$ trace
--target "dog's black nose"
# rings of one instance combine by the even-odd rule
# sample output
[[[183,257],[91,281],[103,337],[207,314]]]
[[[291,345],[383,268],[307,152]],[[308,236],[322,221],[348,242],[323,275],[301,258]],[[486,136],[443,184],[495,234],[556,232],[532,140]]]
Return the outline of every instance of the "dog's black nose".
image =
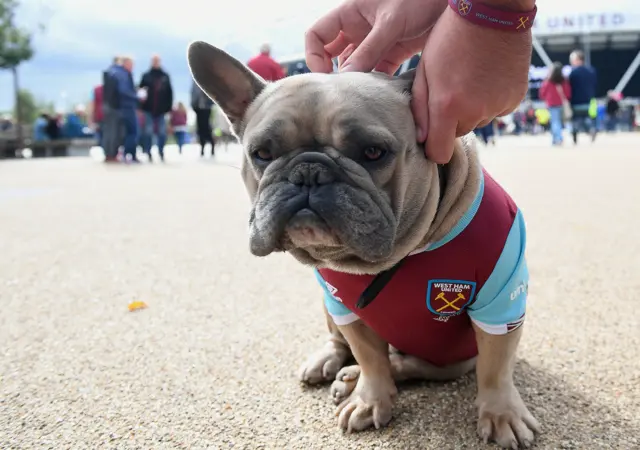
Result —
[[[335,181],[335,177],[330,168],[325,164],[318,162],[300,162],[293,167],[290,172],[288,178],[289,182],[298,186],[315,186],[328,184]]]

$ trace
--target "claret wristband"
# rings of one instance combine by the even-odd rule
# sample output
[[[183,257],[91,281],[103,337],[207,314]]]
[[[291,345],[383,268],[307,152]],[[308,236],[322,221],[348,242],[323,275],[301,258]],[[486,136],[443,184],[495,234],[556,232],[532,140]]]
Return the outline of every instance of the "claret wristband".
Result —
[[[537,11],[537,7],[528,12],[520,12],[506,11],[492,8],[475,0],[448,0],[450,6],[458,15],[471,22],[478,25],[513,32],[524,32],[532,28]]]

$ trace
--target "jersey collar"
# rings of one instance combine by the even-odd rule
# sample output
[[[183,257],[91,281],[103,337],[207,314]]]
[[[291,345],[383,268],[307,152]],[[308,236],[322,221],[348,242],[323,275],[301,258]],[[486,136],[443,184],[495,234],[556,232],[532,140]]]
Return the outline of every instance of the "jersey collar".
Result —
[[[415,250],[408,255],[410,256],[427,251],[431,251],[443,246],[451,241],[466,229],[473,219],[479,208],[484,194],[484,172],[481,170],[480,182],[480,186],[477,194],[469,208],[454,227],[441,239],[435,242],[427,244],[425,247]]]

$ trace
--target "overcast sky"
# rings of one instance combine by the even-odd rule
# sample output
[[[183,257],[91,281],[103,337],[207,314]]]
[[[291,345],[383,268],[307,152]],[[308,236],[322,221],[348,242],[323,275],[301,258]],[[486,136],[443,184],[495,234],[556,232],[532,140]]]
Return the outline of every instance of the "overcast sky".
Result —
[[[23,0],[18,20],[26,26],[35,29],[38,22],[43,22],[47,29],[35,36],[36,56],[30,63],[21,66],[21,85],[42,99],[68,105],[88,100],[93,87],[100,82],[101,71],[116,53],[132,54],[136,60],[135,75],[137,82],[143,70],[148,68],[150,57],[155,51],[162,56],[164,66],[173,78],[174,88],[179,99],[187,100],[190,81],[185,55],[188,42],[192,40],[204,40],[226,49],[240,59],[245,60],[254,54],[263,41],[272,43],[275,57],[283,57],[303,52],[304,30],[324,12],[339,4],[341,0],[324,0],[309,2],[298,0],[258,1],[184,0],[163,2],[159,0]],[[7,73],[0,73],[0,110],[11,108],[11,76]]]
[[[171,76],[178,99],[187,100],[190,82],[185,55],[187,43],[192,40],[205,40],[226,49],[241,60],[245,60],[254,54],[261,43],[267,41],[271,43],[276,57],[283,57],[303,52],[303,37],[305,29],[324,13],[339,4],[342,0],[185,0],[171,1],[149,0],[21,0],[20,22],[34,30],[39,22],[46,24],[46,30],[35,37],[36,57],[20,68],[22,87],[31,90],[38,98],[68,106],[89,100],[92,88],[100,82],[101,71],[116,53],[128,53],[136,58],[135,76],[137,81],[142,71],[147,69],[150,55],[157,51],[163,58],[164,66]],[[539,14],[549,14],[551,9],[558,12],[605,8],[605,2],[597,0],[538,0]],[[0,111],[9,109],[12,104],[11,78],[8,73],[0,73]],[[611,0],[608,4],[618,7],[638,0]]]

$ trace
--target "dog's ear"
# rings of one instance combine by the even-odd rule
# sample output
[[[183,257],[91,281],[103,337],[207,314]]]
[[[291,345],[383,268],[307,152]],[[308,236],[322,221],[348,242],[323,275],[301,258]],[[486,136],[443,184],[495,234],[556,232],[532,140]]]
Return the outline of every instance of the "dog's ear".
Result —
[[[205,42],[197,41],[190,44],[187,51],[188,64],[193,78],[198,85],[223,111],[233,126],[237,127],[242,120],[248,107],[258,95],[266,85],[265,81],[243,64],[225,52]]]
[[[412,69],[407,71],[406,71],[394,78],[394,82],[398,83],[403,91],[411,95],[412,86],[416,75],[416,69]]]

